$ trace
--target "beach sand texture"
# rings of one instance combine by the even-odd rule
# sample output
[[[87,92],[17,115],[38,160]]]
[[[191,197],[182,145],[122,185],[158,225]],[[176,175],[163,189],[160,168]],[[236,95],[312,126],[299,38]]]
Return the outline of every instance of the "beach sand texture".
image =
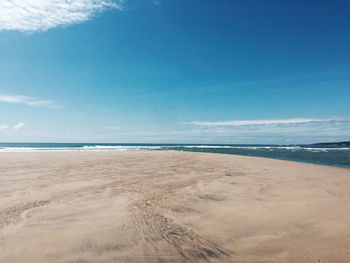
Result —
[[[34,153],[0,153],[0,263],[44,263],[154,262],[350,262],[350,169],[259,158],[207,153],[142,151],[136,152],[68,152]]]

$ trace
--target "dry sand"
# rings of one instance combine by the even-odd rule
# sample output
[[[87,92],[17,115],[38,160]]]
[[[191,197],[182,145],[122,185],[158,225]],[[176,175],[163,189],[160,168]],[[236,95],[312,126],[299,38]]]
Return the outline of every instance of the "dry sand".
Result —
[[[33,263],[78,262],[82,263],[117,262],[280,262],[350,262],[350,169],[346,169],[268,159],[203,153],[163,152],[58,152],[52,153],[0,153],[0,263],[22,262]]]

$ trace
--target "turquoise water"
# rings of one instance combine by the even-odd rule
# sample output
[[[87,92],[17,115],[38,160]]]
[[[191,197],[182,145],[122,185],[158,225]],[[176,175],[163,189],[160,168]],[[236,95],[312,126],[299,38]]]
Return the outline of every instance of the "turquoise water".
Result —
[[[102,143],[0,143],[0,152],[37,152],[60,151],[125,151],[130,150],[134,151],[145,150],[172,150],[181,151],[204,152],[228,154],[262,157],[320,164],[350,168],[350,146],[314,145],[234,145],[190,144],[124,144]]]

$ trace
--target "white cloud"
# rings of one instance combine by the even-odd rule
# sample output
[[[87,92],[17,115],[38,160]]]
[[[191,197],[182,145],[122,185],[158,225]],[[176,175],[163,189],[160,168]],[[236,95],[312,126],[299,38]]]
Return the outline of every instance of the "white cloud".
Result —
[[[0,125],[0,130],[4,130],[8,128],[8,126],[6,125]]]
[[[191,131],[196,138],[204,141],[204,138],[211,142],[220,143],[258,143],[262,144],[277,143],[287,144],[292,143],[310,143],[328,141],[348,141],[350,137],[350,119],[343,118],[323,119],[297,118],[299,119],[260,120],[229,121],[223,122],[189,122],[183,124],[191,124],[183,127],[187,131]],[[189,138],[188,134],[182,137]]]
[[[42,100],[31,97],[24,96],[20,95],[8,95],[0,94],[0,102],[14,103],[18,103],[25,104],[29,106],[44,107],[54,108],[58,107],[53,101],[49,100]]]
[[[183,124],[190,124],[200,126],[241,126],[256,125],[260,125],[281,124],[300,124],[314,122],[322,122],[333,121],[330,119],[317,119],[299,118],[296,118],[292,119],[286,119],[264,120],[242,120],[220,121],[214,122],[198,121],[194,121]]]
[[[44,31],[59,26],[64,26],[83,22],[88,20],[97,13],[107,9],[122,9],[122,4],[124,0],[0,0],[0,30],[38,31]]]
[[[12,128],[15,130],[18,130],[24,127],[26,125],[22,122],[20,122]]]

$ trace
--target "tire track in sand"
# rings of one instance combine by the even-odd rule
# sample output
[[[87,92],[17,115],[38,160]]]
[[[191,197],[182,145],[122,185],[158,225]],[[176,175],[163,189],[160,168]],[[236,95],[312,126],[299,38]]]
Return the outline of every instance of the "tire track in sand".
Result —
[[[21,203],[0,211],[0,229],[4,228],[7,225],[12,224],[16,224],[22,221],[23,219],[21,216],[23,212],[27,211],[28,210],[46,205],[50,202],[48,201],[31,201],[33,202],[29,202]]]
[[[132,218],[132,226],[141,236],[145,243],[157,246],[156,242],[163,239],[172,248],[187,262],[191,262],[221,260],[227,259],[231,256],[230,253],[205,237],[195,232],[187,227],[175,223],[170,219],[163,215],[158,208],[164,201],[168,199],[164,194],[152,194],[128,204],[128,210]]]

